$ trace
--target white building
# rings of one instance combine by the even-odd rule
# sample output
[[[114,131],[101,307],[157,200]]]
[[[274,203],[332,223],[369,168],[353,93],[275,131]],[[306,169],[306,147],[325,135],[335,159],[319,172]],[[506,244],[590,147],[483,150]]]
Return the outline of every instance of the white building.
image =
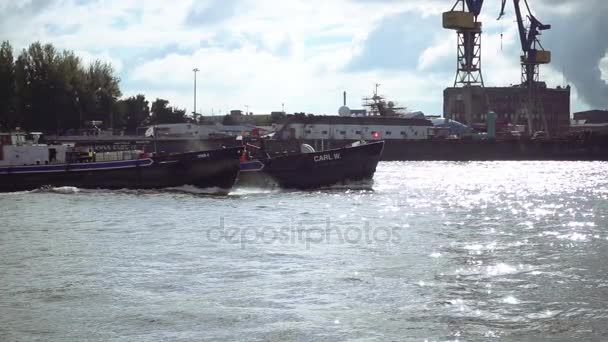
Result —
[[[178,124],[161,124],[148,127],[145,134],[147,136],[155,136],[158,138],[168,137],[187,138],[196,138],[202,140],[206,140],[212,137],[223,136],[228,136],[251,135],[254,131],[258,134],[266,134],[274,130],[273,127],[246,125],[223,125],[219,124],[213,125],[201,125],[185,123],[180,123]]]
[[[294,116],[287,121],[283,127],[278,133],[277,139],[320,140],[391,140],[395,139],[404,140],[424,140],[429,138],[433,131],[433,125],[431,121],[423,119],[415,119],[395,117],[355,117],[333,116]]]

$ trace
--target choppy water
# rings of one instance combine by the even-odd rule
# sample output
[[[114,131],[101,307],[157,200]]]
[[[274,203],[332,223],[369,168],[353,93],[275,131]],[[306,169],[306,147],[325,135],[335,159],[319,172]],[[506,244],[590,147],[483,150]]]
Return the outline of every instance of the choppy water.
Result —
[[[462,341],[508,340],[513,341],[595,341],[608,340],[608,164],[575,162],[411,163],[381,163],[372,192],[339,189],[313,192],[287,192],[241,189],[226,197],[210,197],[182,192],[88,191],[69,188],[0,195],[0,341],[122,340],[127,341],[177,340],[270,340],[335,341],[339,340]]]

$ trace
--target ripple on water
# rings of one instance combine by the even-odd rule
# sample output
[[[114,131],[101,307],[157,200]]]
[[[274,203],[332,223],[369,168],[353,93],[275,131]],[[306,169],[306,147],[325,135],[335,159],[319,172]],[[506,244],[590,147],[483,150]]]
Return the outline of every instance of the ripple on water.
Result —
[[[49,340],[71,339],[194,340],[237,340],[247,336],[253,339],[359,340],[537,340],[541,338],[561,340],[601,340],[608,330],[604,323],[608,317],[608,238],[603,230],[608,224],[606,163],[554,162],[397,162],[379,164],[372,190],[337,188],[309,192],[238,188],[227,196],[210,196],[181,189],[158,191],[96,191],[72,189],[0,194],[0,261],[0,299],[0,335],[9,340],[33,340],[41,330]],[[367,231],[390,231],[392,239],[378,242]],[[347,231],[362,236],[353,243],[336,238]],[[226,234],[246,234],[247,240],[227,240]]]

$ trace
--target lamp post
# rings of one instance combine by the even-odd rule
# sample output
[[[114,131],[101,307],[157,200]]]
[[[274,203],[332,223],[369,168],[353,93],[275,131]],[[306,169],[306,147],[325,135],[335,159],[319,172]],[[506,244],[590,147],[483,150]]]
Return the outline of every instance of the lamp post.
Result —
[[[197,95],[196,91],[197,85],[197,72],[201,71],[197,68],[195,68],[193,69],[194,75],[194,99],[193,116],[196,121],[196,114],[197,116],[196,109],[196,99]]]
[[[83,124],[83,120],[82,109],[79,98],[79,94],[77,90],[74,90],[75,99],[75,103],[79,112],[79,135],[82,135]]]
[[[247,115],[249,114],[249,105],[245,105],[245,110],[246,108],[245,115]]]
[[[54,99],[55,93],[55,86],[56,85],[52,84],[49,86],[50,94],[49,98],[50,106],[50,110],[54,113],[56,128],[56,136],[59,136],[60,125],[60,121],[59,112],[55,107],[55,97]]]

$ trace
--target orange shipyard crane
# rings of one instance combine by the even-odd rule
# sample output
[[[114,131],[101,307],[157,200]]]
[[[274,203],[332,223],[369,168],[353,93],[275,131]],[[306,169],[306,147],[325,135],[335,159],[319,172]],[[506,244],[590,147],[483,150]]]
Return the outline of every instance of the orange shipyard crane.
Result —
[[[457,71],[454,86],[455,87],[459,85],[465,86],[478,85],[483,87],[483,77],[481,69],[481,44],[482,24],[477,20],[483,5],[484,0],[457,0],[450,11],[443,13],[443,28],[456,30],[458,38]]]
[[[484,0],[457,0],[450,11],[443,13],[443,28],[457,31],[457,69],[453,87],[462,87],[462,93],[464,105],[464,120],[469,125],[474,124],[473,113],[473,93],[484,87],[484,84],[481,65],[481,47],[482,23],[478,21],[478,17],[481,11]]]

